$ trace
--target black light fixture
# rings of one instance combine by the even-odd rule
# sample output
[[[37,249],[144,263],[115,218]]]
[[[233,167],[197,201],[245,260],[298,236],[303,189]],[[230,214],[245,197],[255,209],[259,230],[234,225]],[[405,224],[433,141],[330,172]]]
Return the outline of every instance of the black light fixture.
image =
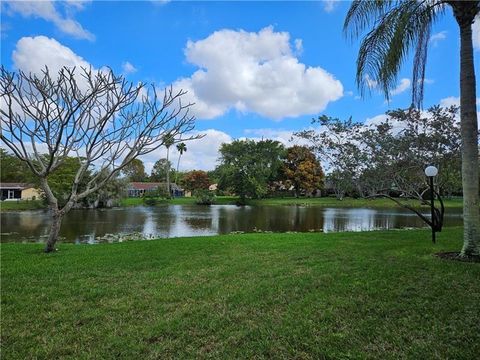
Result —
[[[425,175],[429,178],[430,196],[431,220],[427,222],[430,226],[432,230],[432,242],[435,243],[436,241],[436,232],[440,232],[443,226],[444,205],[442,200],[439,194],[435,191],[434,186],[434,177],[438,175],[438,170],[435,166],[431,165],[425,168]],[[436,195],[441,205],[441,209],[439,210],[435,207],[434,200]]]

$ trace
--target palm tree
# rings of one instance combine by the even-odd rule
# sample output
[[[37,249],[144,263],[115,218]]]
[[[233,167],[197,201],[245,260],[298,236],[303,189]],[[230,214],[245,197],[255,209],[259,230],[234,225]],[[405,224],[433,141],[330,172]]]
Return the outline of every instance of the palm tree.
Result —
[[[178,158],[176,171],[175,178],[175,183],[177,183],[179,167],[180,160],[183,153],[187,151],[187,148],[185,143],[183,142],[176,145],[177,151],[179,152],[179,156]]]
[[[175,140],[173,136],[170,134],[166,134],[168,135],[165,135],[163,140],[164,144],[165,145],[167,150],[166,159],[167,159],[166,164],[167,167],[166,172],[166,180],[168,196],[169,198],[171,197],[170,180],[170,172],[169,163],[170,165],[169,158],[169,148],[174,144]]]
[[[452,9],[460,30],[460,106],[462,145],[462,173],[464,228],[464,243],[461,256],[480,255],[479,173],[476,97],[476,87],[472,38],[472,25],[480,11],[480,1],[426,0],[389,1],[377,0],[368,1],[354,0],[345,19],[344,32],[357,39],[367,29],[368,33],[362,38],[357,61],[356,82],[363,96],[372,80],[376,82],[388,99],[390,90],[396,85],[398,73],[402,64],[412,49],[414,53],[413,63],[413,87],[412,104],[419,107],[422,101],[427,51],[432,26],[440,16],[446,13],[448,6]]]

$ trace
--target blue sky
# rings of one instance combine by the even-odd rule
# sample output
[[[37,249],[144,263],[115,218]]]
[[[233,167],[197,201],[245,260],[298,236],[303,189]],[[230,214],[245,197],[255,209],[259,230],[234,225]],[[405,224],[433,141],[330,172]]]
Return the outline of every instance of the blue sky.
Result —
[[[372,95],[360,100],[354,80],[358,42],[351,43],[342,35],[342,24],[350,2],[336,1],[280,2],[232,2],[76,1],[2,2],[1,25],[1,61],[7,68],[34,71],[42,64],[54,66],[89,63],[96,69],[106,65],[134,82],[153,82],[159,87],[170,84],[188,89],[192,100],[196,102],[196,129],[208,135],[202,140],[189,144],[181,168],[214,168],[219,144],[234,138],[264,136],[287,142],[292,132],[308,127],[312,118],[322,114],[343,118],[352,116],[354,120],[362,122],[383,114],[389,109],[409,106],[411,97],[409,81],[411,74],[410,62],[406,62],[399,76],[397,90],[389,103],[373,89]],[[456,103],[459,94],[459,42],[457,25],[448,11],[445,17],[434,28],[430,45],[424,105]],[[161,150],[144,159],[148,169],[165,153]],[[474,25],[477,69],[480,44],[479,26]]]

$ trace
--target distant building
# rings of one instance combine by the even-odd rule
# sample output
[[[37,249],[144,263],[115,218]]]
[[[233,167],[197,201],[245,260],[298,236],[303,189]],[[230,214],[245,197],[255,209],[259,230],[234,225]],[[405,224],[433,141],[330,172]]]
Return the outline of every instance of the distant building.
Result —
[[[23,183],[0,183],[1,200],[31,200],[40,199],[41,195],[40,191],[31,184]]]
[[[141,197],[149,193],[154,193],[161,189],[166,189],[167,186],[166,183],[152,182],[133,182],[128,184],[127,191],[128,197]],[[184,192],[176,183],[170,183],[171,196],[176,197],[180,197],[184,196]]]
[[[215,184],[211,184],[208,189],[210,191],[217,191],[218,187],[218,185],[216,182]]]

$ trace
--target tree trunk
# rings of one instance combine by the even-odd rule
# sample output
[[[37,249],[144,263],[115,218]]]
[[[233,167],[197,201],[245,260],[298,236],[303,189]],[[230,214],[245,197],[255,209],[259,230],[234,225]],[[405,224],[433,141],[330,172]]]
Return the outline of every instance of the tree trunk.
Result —
[[[170,183],[170,174],[169,157],[169,147],[167,147],[167,153],[166,160],[167,158],[166,165],[166,176],[167,188],[168,198],[171,198]]]
[[[476,105],[476,85],[474,65],[474,57],[472,43],[472,38],[471,21],[461,21],[456,17],[460,27],[461,47],[460,60],[461,64],[460,71],[460,108],[461,124],[462,146],[462,174],[463,196],[464,238],[464,243],[462,251],[462,255],[480,255],[480,227],[479,196],[479,158],[477,114]]]
[[[50,227],[50,231],[48,239],[44,251],[47,253],[55,251],[55,245],[58,239],[61,226],[61,224],[63,216],[60,211],[52,209],[52,223]]]
[[[177,167],[175,175],[175,184],[178,184],[178,177],[179,165],[182,154],[180,153],[177,163]]]

